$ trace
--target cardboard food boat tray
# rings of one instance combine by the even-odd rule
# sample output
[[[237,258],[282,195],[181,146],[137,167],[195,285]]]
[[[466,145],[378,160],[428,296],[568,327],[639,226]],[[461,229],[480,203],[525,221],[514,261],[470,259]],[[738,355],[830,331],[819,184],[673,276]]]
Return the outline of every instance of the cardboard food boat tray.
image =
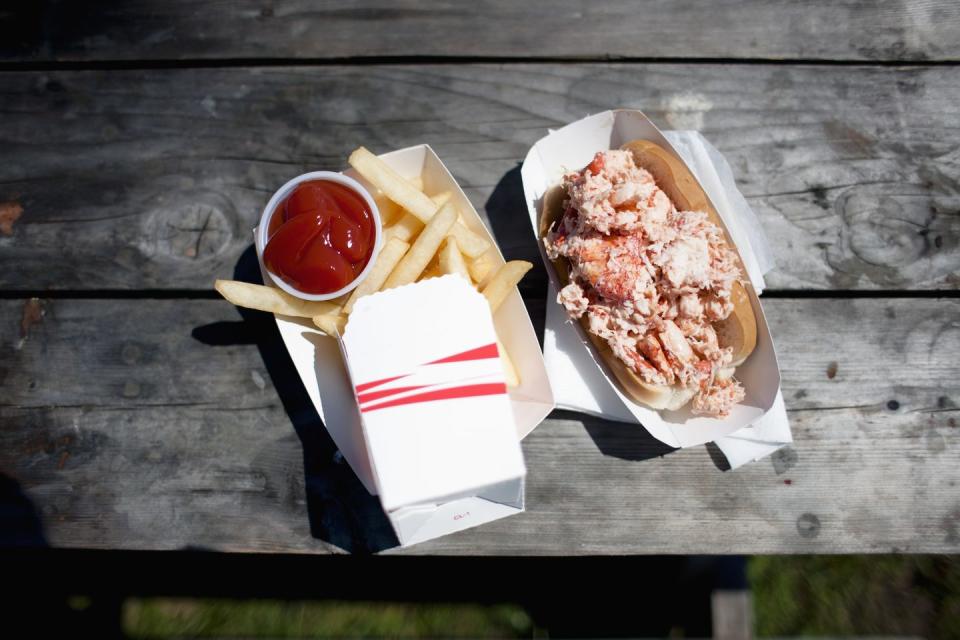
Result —
[[[376,456],[371,456],[369,433],[365,434],[354,385],[345,362],[344,341],[325,336],[307,319],[276,315],[279,332],[311,401],[339,450],[369,492],[377,496],[379,483],[385,481],[377,468]],[[521,511],[524,507],[522,460],[519,469],[513,464],[514,476],[471,491],[458,487],[459,495],[445,495],[439,487],[436,494],[396,491],[381,500],[403,545],[411,544]],[[517,442],[529,434],[555,406],[538,339],[519,293],[515,288],[493,317],[493,325],[520,375],[521,385],[507,389]],[[495,240],[454,178],[429,146],[419,145],[380,155],[383,160],[404,178],[421,177],[426,193],[450,192],[463,217],[466,226],[489,241],[499,267],[504,261]],[[393,322],[389,316],[378,320],[383,332],[396,331],[395,340],[404,341],[402,322]],[[425,451],[435,451],[437,447],[427,446],[407,456],[412,474],[418,473],[415,456]],[[416,425],[400,424],[414,438],[423,433]],[[372,295],[388,299],[405,287]],[[356,172],[348,169],[347,174],[373,190]],[[403,475],[394,473],[390,481],[393,488]],[[403,497],[415,494],[415,503],[406,504]],[[459,414],[450,413],[451,424],[455,423]],[[501,447],[505,457],[512,459],[512,453]],[[349,319],[344,335],[350,336],[351,327]],[[381,472],[388,467],[381,456]],[[433,280],[407,286],[421,287]],[[257,246],[258,255],[262,255],[263,247]]]
[[[722,419],[693,415],[688,407],[675,411],[658,411],[635,402],[623,392],[587,337],[581,325],[573,321],[564,324],[560,330],[569,334],[557,342],[590,352],[590,369],[582,372],[583,377],[595,377],[599,372],[631,413],[652,436],[673,447],[687,447],[709,442],[738,430],[756,421],[772,408],[780,386],[780,374],[773,343],[762,307],[752,284],[747,280],[745,284],[757,322],[757,346],[745,363],[737,367],[735,375],[744,385],[746,399],[736,406],[728,417]],[[550,133],[532,146],[520,170],[531,227],[555,291],[563,287],[538,235],[538,223],[543,197],[551,187],[559,183],[565,173],[577,170],[587,165],[598,151],[617,149],[625,143],[637,139],[649,140],[663,147],[683,163],[682,158],[658,129],[644,114],[635,110],[614,110],[589,116]],[[742,257],[749,248],[749,243],[728,210],[711,201],[724,223],[727,234]],[[559,304],[554,297],[546,304]]]

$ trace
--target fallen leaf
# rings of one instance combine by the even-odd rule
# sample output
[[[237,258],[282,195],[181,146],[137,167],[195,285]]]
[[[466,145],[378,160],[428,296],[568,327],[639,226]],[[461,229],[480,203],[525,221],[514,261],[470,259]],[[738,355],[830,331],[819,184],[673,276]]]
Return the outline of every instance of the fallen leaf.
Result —
[[[20,218],[23,212],[23,207],[17,202],[0,203],[0,234],[7,236],[12,236],[14,223]]]

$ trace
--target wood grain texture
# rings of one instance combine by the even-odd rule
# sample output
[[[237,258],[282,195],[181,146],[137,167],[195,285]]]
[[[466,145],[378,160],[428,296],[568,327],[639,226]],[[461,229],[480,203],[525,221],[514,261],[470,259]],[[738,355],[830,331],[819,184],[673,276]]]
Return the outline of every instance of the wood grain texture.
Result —
[[[517,165],[531,145],[551,128],[617,105],[642,108],[664,128],[699,128],[727,157],[742,190],[760,217],[779,263],[767,285],[782,289],[956,289],[960,283],[960,136],[960,67],[915,68],[614,64],[610,65],[451,65],[0,73],[0,203],[20,215],[4,224],[0,250],[16,269],[0,269],[1,289],[209,289],[215,277],[229,277],[271,192],[289,178],[307,170],[341,168],[351,150],[361,144],[380,152],[426,142],[433,146],[493,228],[504,251],[512,257],[538,258],[524,209]]]
[[[734,472],[719,472],[705,447],[671,452],[637,428],[557,411],[523,443],[528,469],[528,512],[405,550],[393,550],[388,525],[330,443],[295,382],[268,317],[252,312],[242,319],[226,302],[210,301],[124,300],[0,301],[0,384],[6,393],[0,408],[0,472],[18,482],[41,516],[48,541],[55,546],[148,549],[194,546],[237,551],[303,552],[380,551],[392,553],[493,555],[536,554],[959,552],[960,412],[960,300],[772,299],[764,303],[778,347],[795,446]]]
[[[626,0],[595,3],[572,0],[529,2],[482,0],[471,2],[429,2],[402,0],[389,3],[291,0],[239,0],[227,2],[179,0],[100,1],[79,3],[62,0],[20,1],[0,15],[0,56],[20,60],[152,60],[275,58],[330,58],[384,56],[484,56],[525,58],[533,56],[604,58],[628,57],[901,60],[939,60],[960,58],[960,10],[949,0],[866,2],[862,0],[795,2],[784,0],[715,3],[694,0],[633,2]]]

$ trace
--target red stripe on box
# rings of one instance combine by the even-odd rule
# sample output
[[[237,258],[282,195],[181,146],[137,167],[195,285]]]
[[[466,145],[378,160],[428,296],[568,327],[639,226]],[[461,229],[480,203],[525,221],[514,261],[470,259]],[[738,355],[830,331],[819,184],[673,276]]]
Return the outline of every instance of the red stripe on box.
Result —
[[[378,391],[374,391],[362,394],[358,394],[358,400],[360,404],[381,398],[402,393],[408,391],[424,388],[431,385],[415,385],[413,386],[397,387]]]
[[[387,401],[373,406],[362,407],[361,412],[368,412],[395,406],[478,396],[506,394],[507,390],[505,383],[486,383],[482,384],[467,385],[436,390]]]
[[[490,344],[440,359],[429,362],[426,364],[434,364],[458,362],[464,361],[485,359],[498,358],[499,354],[495,342]]]
[[[410,374],[405,374],[403,375],[395,376],[379,380],[368,382],[356,386],[356,391],[358,394],[364,391],[408,376]]]

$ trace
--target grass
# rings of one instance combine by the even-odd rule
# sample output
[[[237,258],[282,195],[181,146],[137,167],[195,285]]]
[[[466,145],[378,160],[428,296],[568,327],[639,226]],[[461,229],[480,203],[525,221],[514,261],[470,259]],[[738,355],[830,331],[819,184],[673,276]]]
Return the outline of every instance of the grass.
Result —
[[[748,574],[754,601],[757,637],[835,636],[921,636],[932,640],[960,638],[960,556],[760,556],[749,559]],[[124,632],[131,638],[201,638],[224,637],[274,638],[385,637],[520,638],[551,631],[537,628],[526,610],[515,605],[373,603],[150,598],[128,600],[123,607]]]
[[[129,638],[159,638],[180,637],[197,638],[230,637],[289,638],[375,637],[441,637],[500,638],[531,637],[532,621],[521,608],[509,605],[487,606],[464,604],[410,604],[388,603],[280,601],[263,600],[247,601],[204,599],[130,599],[124,604],[123,627]]]
[[[934,639],[960,638],[960,558],[953,556],[767,556],[751,558],[748,573],[753,594],[757,635],[761,637],[783,636],[911,635]]]

